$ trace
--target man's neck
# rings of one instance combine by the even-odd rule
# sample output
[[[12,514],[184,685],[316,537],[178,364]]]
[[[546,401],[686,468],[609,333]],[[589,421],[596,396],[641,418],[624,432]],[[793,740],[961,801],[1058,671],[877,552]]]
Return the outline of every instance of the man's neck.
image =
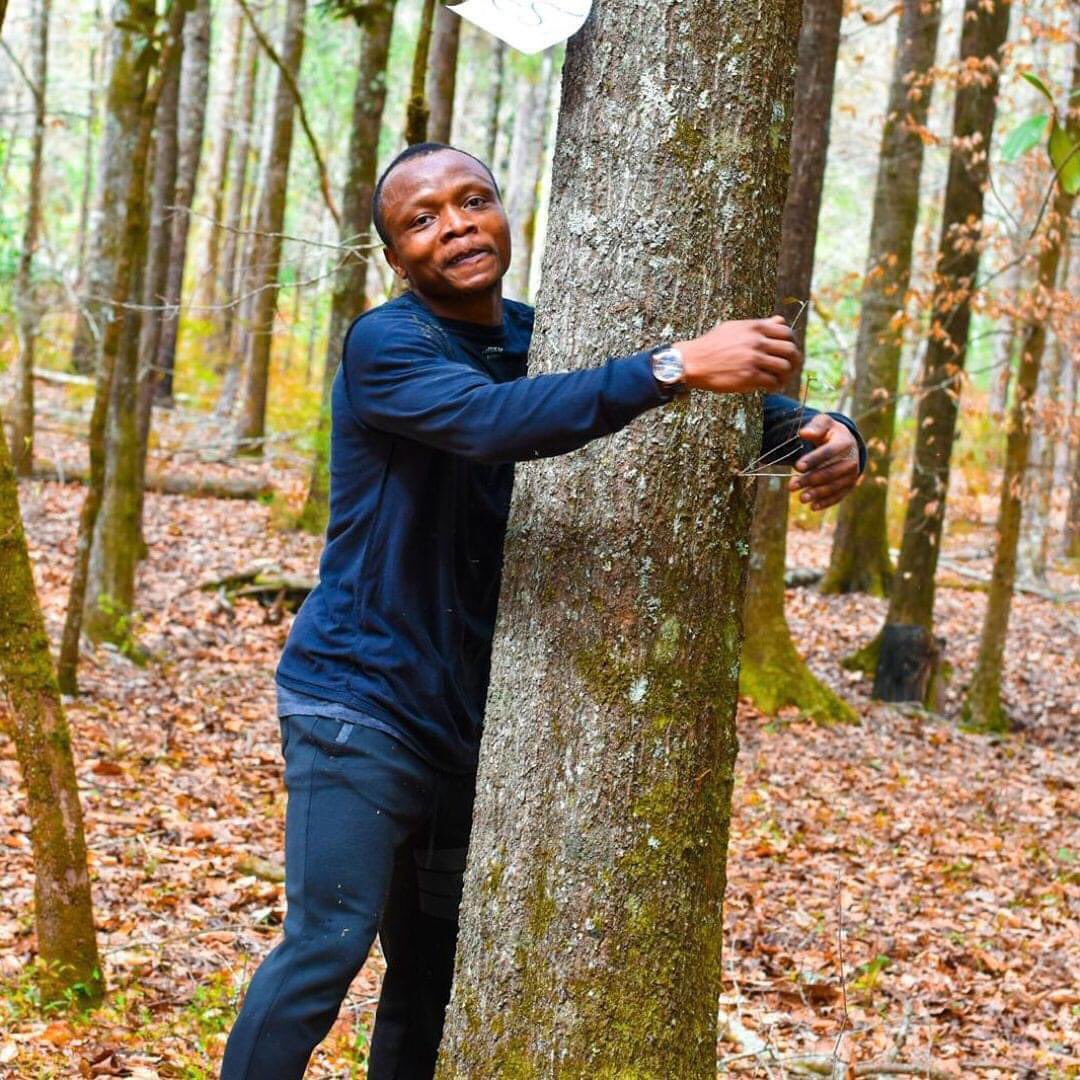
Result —
[[[487,326],[501,326],[503,319],[503,301],[500,284],[490,291],[451,299],[431,297],[414,289],[414,293],[432,313],[440,317]]]

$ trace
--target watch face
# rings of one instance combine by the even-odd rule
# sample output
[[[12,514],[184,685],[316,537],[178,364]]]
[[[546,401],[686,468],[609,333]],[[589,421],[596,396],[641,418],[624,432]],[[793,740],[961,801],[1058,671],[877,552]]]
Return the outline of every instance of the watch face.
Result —
[[[659,381],[666,384],[673,384],[681,381],[684,375],[684,365],[681,355],[674,349],[665,349],[654,354],[652,361],[653,376]]]

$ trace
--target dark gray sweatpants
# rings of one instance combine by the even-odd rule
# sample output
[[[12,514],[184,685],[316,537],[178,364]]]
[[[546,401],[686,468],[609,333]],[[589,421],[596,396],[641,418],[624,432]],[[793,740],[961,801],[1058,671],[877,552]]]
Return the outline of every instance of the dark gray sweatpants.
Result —
[[[371,1046],[368,1080],[428,1080],[433,1074],[452,977],[462,879],[471,821],[476,776],[440,772],[396,739],[375,729],[322,717],[292,716],[281,719],[287,792],[285,859],[287,907],[283,938],[255,972],[227,1044],[221,1080],[301,1080],[311,1054],[333,1024],[350,983],[364,963],[377,931],[387,963]]]

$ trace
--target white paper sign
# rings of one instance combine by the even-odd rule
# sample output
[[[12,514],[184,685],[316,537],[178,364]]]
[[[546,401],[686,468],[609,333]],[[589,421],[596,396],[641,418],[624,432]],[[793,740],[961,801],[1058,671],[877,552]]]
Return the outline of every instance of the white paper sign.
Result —
[[[592,0],[465,0],[450,6],[451,10],[520,51],[528,54],[537,53],[569,38],[582,27],[591,10]]]

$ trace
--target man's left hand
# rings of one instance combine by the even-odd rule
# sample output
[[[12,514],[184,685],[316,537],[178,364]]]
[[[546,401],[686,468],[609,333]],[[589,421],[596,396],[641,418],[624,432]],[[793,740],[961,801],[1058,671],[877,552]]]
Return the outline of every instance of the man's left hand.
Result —
[[[791,480],[791,490],[801,492],[800,499],[816,511],[823,510],[841,501],[854,486],[859,477],[859,448],[855,437],[846,425],[825,414],[818,414],[798,432],[800,438],[817,447],[797,461],[794,467],[797,475]]]

